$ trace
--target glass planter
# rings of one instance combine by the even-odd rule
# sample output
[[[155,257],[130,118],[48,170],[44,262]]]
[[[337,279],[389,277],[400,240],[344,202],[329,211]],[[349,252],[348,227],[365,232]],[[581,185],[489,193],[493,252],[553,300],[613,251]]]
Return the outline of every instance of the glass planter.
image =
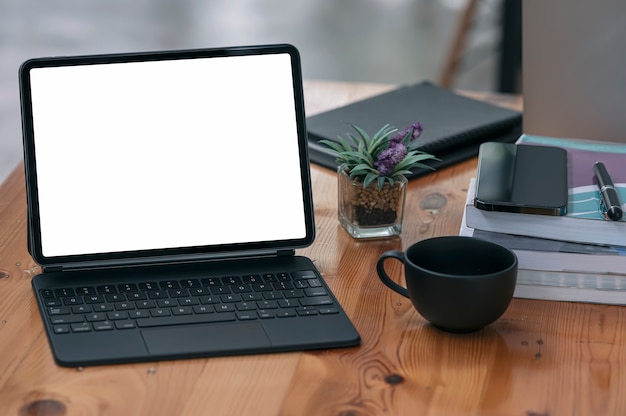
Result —
[[[381,190],[378,186],[376,180],[364,189],[362,181],[353,179],[345,172],[341,171],[338,175],[338,215],[340,223],[353,238],[374,238],[394,236],[401,234],[407,179],[403,176],[397,179],[392,186],[386,182]]]

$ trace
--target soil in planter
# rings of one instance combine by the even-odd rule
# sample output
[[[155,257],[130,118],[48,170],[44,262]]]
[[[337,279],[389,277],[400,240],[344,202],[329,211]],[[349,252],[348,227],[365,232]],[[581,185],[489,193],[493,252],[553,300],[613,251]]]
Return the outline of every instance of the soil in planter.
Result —
[[[359,226],[375,226],[389,224],[393,224],[396,220],[396,212],[392,210],[386,210],[375,208],[369,209],[363,206],[359,205],[355,207],[355,217],[358,222]]]
[[[365,188],[359,187],[355,187],[357,203],[354,208],[355,219],[360,226],[378,226],[391,224],[395,223],[397,216],[396,207],[398,206],[400,190],[398,187],[392,187],[386,186],[381,189],[374,187]]]

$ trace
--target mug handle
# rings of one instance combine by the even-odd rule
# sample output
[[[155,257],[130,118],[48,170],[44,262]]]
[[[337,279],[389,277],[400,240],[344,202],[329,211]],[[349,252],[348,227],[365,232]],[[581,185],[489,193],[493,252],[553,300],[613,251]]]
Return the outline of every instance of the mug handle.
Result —
[[[377,262],[377,267],[376,267],[378,275],[382,282],[391,289],[400,294],[408,298],[409,298],[409,294],[407,289],[394,282],[387,274],[384,268],[384,261],[388,258],[394,258],[400,261],[404,264],[404,254],[402,251],[393,250],[383,253]]]

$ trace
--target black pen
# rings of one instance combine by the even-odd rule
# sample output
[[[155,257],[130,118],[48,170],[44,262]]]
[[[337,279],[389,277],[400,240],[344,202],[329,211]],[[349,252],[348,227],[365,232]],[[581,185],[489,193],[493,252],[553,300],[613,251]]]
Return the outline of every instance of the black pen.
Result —
[[[622,217],[623,213],[619,197],[611,178],[606,168],[602,162],[595,162],[593,169],[598,185],[604,206],[606,210],[605,214],[608,219],[615,221],[619,221]]]

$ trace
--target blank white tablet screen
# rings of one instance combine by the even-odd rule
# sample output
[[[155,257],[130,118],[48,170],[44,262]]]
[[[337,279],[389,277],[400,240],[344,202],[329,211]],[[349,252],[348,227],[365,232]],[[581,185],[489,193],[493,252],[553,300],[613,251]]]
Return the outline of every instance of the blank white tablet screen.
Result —
[[[306,233],[290,55],[276,54],[34,68],[30,71],[35,151],[38,183],[42,252],[45,257],[295,239],[304,238]]]

